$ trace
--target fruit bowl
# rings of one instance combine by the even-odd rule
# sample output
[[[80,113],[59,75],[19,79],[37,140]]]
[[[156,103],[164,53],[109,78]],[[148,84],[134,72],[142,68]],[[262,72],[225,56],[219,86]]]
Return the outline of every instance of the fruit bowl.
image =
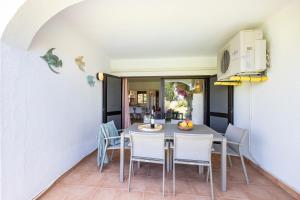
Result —
[[[192,127],[184,127],[178,126],[178,129],[186,131],[192,130],[194,128]]]
[[[186,131],[192,130],[193,129],[193,125],[192,121],[186,120],[183,121],[178,123],[177,125],[178,129]]]

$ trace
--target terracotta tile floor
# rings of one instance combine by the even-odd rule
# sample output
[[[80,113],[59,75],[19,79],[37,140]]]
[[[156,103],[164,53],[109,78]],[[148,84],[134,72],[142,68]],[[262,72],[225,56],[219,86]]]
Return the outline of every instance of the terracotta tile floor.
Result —
[[[167,195],[163,198],[161,191],[161,175],[162,171],[161,166],[155,164],[151,165],[149,174],[147,175],[148,165],[142,165],[140,169],[135,166],[135,175],[132,182],[132,188],[131,192],[127,192],[127,176],[123,184],[119,182],[119,160],[117,152],[113,161],[104,167],[101,175],[96,165],[96,152],[87,157],[74,168],[71,170],[43,195],[39,200],[133,200],[158,200],[162,199],[201,200],[205,200],[210,199],[209,184],[205,180],[204,175],[198,175],[196,166],[185,166],[179,165],[176,169],[176,197],[172,193],[172,173],[167,173],[166,186],[165,190]],[[243,176],[239,159],[233,159],[233,168],[228,168],[228,192],[220,192],[220,171],[219,156],[213,156],[213,166],[214,186],[216,199],[227,200],[285,200],[293,198],[256,171],[253,167],[247,166],[249,176],[251,184],[246,185]],[[127,153],[125,174],[128,175],[128,151]]]

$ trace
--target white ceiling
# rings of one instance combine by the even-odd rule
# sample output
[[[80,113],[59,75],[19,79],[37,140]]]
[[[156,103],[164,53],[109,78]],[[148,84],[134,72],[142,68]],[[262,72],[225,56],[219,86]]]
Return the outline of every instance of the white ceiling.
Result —
[[[280,9],[280,7],[289,2],[289,0],[86,0],[63,11],[60,15],[66,22],[71,24],[82,34],[101,46],[107,55],[112,59],[131,58],[175,57],[204,56],[212,56],[216,55],[217,49],[225,42],[237,32],[242,29],[257,27],[270,15]]]

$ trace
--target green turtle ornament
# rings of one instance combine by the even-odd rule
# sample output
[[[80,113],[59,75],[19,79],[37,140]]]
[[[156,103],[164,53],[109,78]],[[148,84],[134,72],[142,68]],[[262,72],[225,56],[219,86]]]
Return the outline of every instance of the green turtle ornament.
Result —
[[[42,59],[46,61],[50,70],[55,73],[58,74],[59,72],[54,69],[58,69],[62,67],[62,60],[59,59],[59,57],[53,54],[53,50],[55,50],[55,48],[52,48],[47,51],[47,53],[43,56],[41,56]]]

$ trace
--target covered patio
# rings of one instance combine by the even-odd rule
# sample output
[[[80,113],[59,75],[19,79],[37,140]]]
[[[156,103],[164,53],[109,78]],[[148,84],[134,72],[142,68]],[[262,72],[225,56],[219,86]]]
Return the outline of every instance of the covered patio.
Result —
[[[0,200],[45,200],[174,199],[273,200],[300,199],[300,136],[299,132],[300,68],[300,0],[290,0],[132,0],[8,0],[0,4],[1,15],[10,12],[1,35],[0,104],[0,159]],[[22,2],[12,10],[14,1]]]

